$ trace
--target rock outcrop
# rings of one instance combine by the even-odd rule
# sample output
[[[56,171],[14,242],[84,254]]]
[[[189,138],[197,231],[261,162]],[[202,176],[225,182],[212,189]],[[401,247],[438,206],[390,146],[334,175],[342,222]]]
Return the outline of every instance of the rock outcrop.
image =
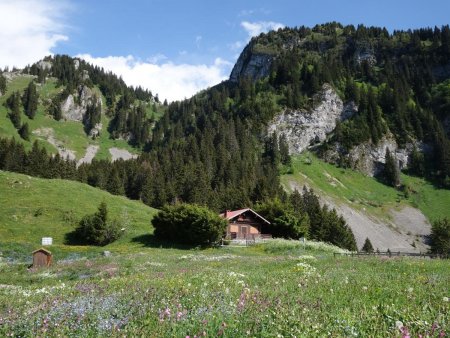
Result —
[[[326,84],[314,98],[317,103],[311,110],[293,110],[287,109],[276,116],[268,128],[268,133],[271,134],[275,132],[280,136],[284,135],[288,144],[290,153],[297,154],[321,144],[326,140],[330,133],[334,131],[337,121],[343,121],[353,116],[357,111],[357,106],[352,102],[344,103],[333,88]],[[401,147],[397,143],[393,135],[387,134],[376,144],[369,142],[360,144],[347,151],[338,143],[331,144],[322,156],[325,160],[332,163],[341,163],[343,158],[349,166],[370,176],[375,176],[384,168],[387,147],[397,160],[400,170],[408,167],[410,155],[415,146],[419,151],[426,152],[430,150],[428,146],[419,142],[407,144]]]
[[[259,53],[252,51],[253,46],[250,43],[243,51],[237,61],[232,70],[230,77],[230,82],[238,82],[240,78],[245,77],[251,78],[254,81],[265,77],[269,75],[274,56],[269,54]]]
[[[269,126],[268,131],[270,133],[277,132],[278,136],[285,135],[289,147],[290,154],[298,154],[311,146],[322,142],[326,139],[328,134],[334,130],[338,120],[342,121],[351,117],[357,110],[356,105],[352,102],[345,105],[331,86],[326,84],[323,87],[321,92],[315,96],[314,101],[319,102],[312,110],[286,110],[276,117]]]
[[[92,104],[95,97],[96,97],[91,89],[85,85],[80,85],[76,93],[74,94],[69,94],[67,98],[61,103],[61,109],[63,116],[66,120],[78,121],[82,121],[87,108],[87,104]],[[97,104],[101,104],[101,99],[97,96]]]
[[[406,169],[410,162],[410,156],[415,146],[420,151],[425,153],[430,151],[430,146],[421,142],[409,143],[401,147],[397,143],[393,135],[391,134],[387,134],[376,144],[369,142],[362,143],[352,148],[348,151],[344,150],[339,143],[336,143],[329,148],[322,156],[327,162],[336,163],[342,162],[342,158],[344,158],[346,163],[352,168],[360,171],[370,176],[377,176],[383,169],[386,162],[385,158],[386,150],[387,148],[396,160],[400,170]]]
[[[47,70],[51,70],[52,66],[52,63],[50,61],[46,61],[42,60],[38,62],[37,65],[38,68],[45,71]]]

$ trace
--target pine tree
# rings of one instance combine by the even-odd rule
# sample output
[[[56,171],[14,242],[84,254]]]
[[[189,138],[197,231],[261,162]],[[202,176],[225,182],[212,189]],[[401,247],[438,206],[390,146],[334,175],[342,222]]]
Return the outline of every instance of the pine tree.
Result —
[[[10,110],[8,114],[9,117],[15,128],[18,129],[21,127],[21,121],[20,100],[20,96],[19,92],[15,92],[7,99],[6,103]]]
[[[31,81],[28,86],[24,93],[22,100],[23,102],[25,114],[32,120],[35,116],[37,110],[38,102],[38,94],[36,90],[36,87],[33,81]]]
[[[416,175],[422,178],[425,174],[425,161],[423,153],[419,152],[415,146],[410,156],[409,171],[411,174]]]
[[[400,173],[396,159],[392,156],[390,151],[389,148],[386,148],[385,159],[385,164],[383,173],[386,183],[391,186],[396,187],[400,185]]]
[[[29,127],[27,122],[22,125],[22,126],[19,130],[19,134],[23,140],[29,141],[30,140],[29,135]]]
[[[369,238],[366,238],[366,239],[362,248],[362,251],[365,252],[370,253],[374,252],[374,249],[371,242],[370,242]]]
[[[289,148],[286,137],[283,133],[279,139],[279,152],[280,160],[283,165],[290,165],[291,163],[291,158],[289,152]]]

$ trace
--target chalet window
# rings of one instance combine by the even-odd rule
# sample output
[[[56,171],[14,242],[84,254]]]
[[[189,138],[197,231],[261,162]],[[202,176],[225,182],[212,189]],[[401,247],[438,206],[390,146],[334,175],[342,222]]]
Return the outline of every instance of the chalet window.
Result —
[[[237,233],[235,232],[231,232],[230,235],[231,235],[231,239],[236,239],[237,237]]]

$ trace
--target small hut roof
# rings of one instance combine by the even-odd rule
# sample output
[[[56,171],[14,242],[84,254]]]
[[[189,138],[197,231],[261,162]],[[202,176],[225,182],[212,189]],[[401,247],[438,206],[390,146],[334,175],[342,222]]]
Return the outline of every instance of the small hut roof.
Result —
[[[45,249],[46,248],[41,248],[39,249],[38,249],[32,252],[32,254],[34,254],[38,252],[42,252],[48,255],[51,255],[51,252],[50,251]]]

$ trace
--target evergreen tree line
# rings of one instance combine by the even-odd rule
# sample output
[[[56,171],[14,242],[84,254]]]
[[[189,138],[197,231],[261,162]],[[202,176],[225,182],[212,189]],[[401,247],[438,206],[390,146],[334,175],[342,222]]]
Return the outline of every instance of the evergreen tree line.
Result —
[[[5,102],[5,105],[8,110],[8,116],[14,126],[17,130],[22,139],[29,141],[29,126],[27,122],[22,123],[21,113],[23,109],[26,116],[30,119],[34,119],[37,109],[38,104],[39,96],[36,90],[36,85],[32,80],[27,87],[22,96],[19,91],[14,92],[9,96]],[[5,88],[6,91],[6,85]]]
[[[281,237],[295,239],[303,237],[319,241],[327,242],[346,249],[353,251],[357,250],[355,238],[353,233],[342,216],[338,215],[335,209],[331,209],[325,204],[321,206],[318,198],[311,189],[304,188],[301,194],[297,189],[288,197],[283,200],[277,199],[270,199],[256,205],[255,208],[259,213],[271,222],[270,226],[267,230],[275,237]]]
[[[75,161],[63,159],[58,155],[51,156],[35,141],[31,150],[26,151],[22,143],[17,142],[13,139],[0,139],[0,170],[7,170],[45,178],[57,178],[77,180],[108,191],[113,194],[126,196],[133,199],[141,199],[148,205],[159,208],[165,205],[183,201],[193,202],[208,206],[216,211],[239,208],[256,204],[252,201],[265,201],[256,205],[256,209],[272,222],[271,234],[278,237],[295,238],[304,237],[327,242],[352,250],[356,248],[353,234],[342,217],[338,216],[335,210],[331,210],[325,205],[321,207],[318,198],[312,190],[304,189],[302,195],[296,190],[289,198],[279,187],[276,173],[271,177],[278,185],[272,186],[260,176],[258,182],[253,182],[255,190],[248,192],[237,187],[220,185],[217,190],[211,190],[199,164],[190,172],[171,172],[174,178],[171,182],[165,181],[167,172],[155,166],[146,154],[135,160],[110,162],[105,160],[98,161],[94,160],[91,164],[82,164],[77,169]],[[279,190],[269,191],[277,186]]]

